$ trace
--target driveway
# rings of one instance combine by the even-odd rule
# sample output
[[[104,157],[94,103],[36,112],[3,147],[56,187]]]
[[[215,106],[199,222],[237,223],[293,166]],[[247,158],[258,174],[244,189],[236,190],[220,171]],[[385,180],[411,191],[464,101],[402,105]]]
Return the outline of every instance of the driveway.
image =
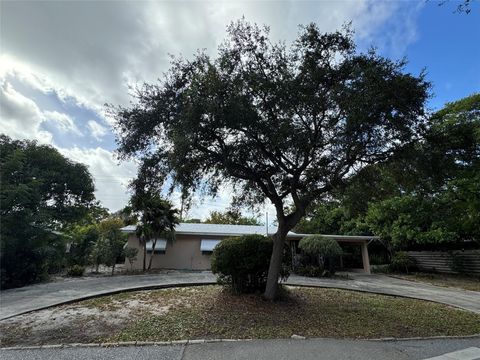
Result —
[[[59,281],[34,285],[16,289],[5,290],[0,292],[0,320],[43,308],[97,296],[125,291],[182,286],[206,285],[215,283],[216,278],[211,272],[185,272],[174,271],[166,273],[142,275],[124,275],[97,277],[70,278]],[[287,284],[291,285],[336,288],[415,298],[442,303],[474,312],[480,313],[480,293],[459,289],[438,287],[433,285],[380,275],[373,275],[353,274],[351,280],[310,278],[293,275],[288,279]]]
[[[151,346],[89,347],[80,347],[45,349],[17,350],[0,350],[0,358],[7,360],[25,360],[48,359],[69,360],[96,359],[109,360],[154,359],[174,360],[225,359],[248,360],[256,359],[271,360],[297,359],[310,360],[334,359],[377,360],[389,359],[394,360],[419,359],[436,360],[471,360],[480,358],[480,338],[471,338],[467,339],[444,339],[397,341],[368,341],[325,339],[291,340],[264,340],[177,345]]]

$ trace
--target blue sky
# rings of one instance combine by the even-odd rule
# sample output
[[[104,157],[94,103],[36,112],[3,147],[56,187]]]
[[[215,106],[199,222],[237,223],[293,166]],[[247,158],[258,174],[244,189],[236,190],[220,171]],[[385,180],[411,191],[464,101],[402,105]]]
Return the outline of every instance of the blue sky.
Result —
[[[105,113],[104,103],[129,104],[129,87],[144,81],[153,82],[168,68],[168,53],[190,55],[198,48],[204,48],[213,55],[217,46],[224,36],[226,24],[245,15],[247,20],[270,26],[272,39],[292,41],[297,33],[297,25],[315,21],[323,31],[333,31],[351,20],[359,49],[375,46],[382,55],[393,59],[408,58],[407,71],[418,74],[424,67],[433,86],[428,106],[432,110],[439,109],[447,102],[456,100],[480,90],[480,7],[478,1],[473,2],[471,14],[454,13],[459,1],[450,1],[441,6],[435,1],[404,1],[346,0],[342,1],[295,1],[141,2],[42,2],[1,2],[0,113],[0,131],[13,137],[34,139],[57,147],[64,155],[88,165],[95,179],[98,199],[113,211],[122,208],[128,199],[126,185],[135,173],[136,167],[133,161],[119,163],[115,156],[115,138],[111,129],[112,121]],[[189,215],[193,217],[205,217],[210,210],[221,210],[228,206],[232,191],[226,187],[216,199],[197,200]],[[267,211],[273,212],[267,204]]]

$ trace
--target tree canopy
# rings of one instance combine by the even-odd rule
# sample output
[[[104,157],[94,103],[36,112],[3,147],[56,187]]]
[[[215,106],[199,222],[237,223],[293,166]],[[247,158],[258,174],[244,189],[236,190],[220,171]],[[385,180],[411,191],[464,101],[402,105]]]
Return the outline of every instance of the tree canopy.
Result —
[[[393,157],[384,162],[366,167],[348,182],[346,186],[335,193],[332,201],[313,206],[308,218],[299,223],[297,230],[310,233],[373,234],[381,236],[390,250],[460,246],[466,239],[479,241],[480,205],[479,199],[480,189],[480,94],[475,94],[463,99],[450,103],[430,116],[429,125],[425,130],[419,142],[405,147]]]
[[[217,211],[211,211],[208,218],[203,222],[210,224],[223,224],[244,225],[260,225],[259,221],[254,217],[250,217],[242,215],[241,211],[234,209],[230,209],[232,210],[227,210],[223,212]]]
[[[404,72],[405,61],[391,62],[372,51],[357,53],[349,30],[322,34],[314,23],[303,27],[294,43],[288,47],[283,43],[271,43],[268,30],[241,20],[228,26],[228,37],[220,47],[216,59],[201,51],[191,60],[180,58],[173,60],[170,70],[158,84],[146,84],[138,89],[136,102],[128,107],[110,107],[116,119],[118,150],[122,158],[137,157],[140,161],[139,178],[148,188],[177,187],[191,194],[198,191],[214,194],[225,184],[232,185],[238,203],[259,204],[268,199],[275,207],[278,225],[270,266],[266,297],[275,298],[284,240],[287,233],[301,219],[310,203],[323,197],[366,166],[388,158],[399,146],[416,140],[424,119],[424,103],[428,95],[429,85],[422,74],[415,76]]]
[[[1,181],[0,199],[1,203],[1,269],[2,287],[20,286],[40,279],[55,266],[60,253],[65,252],[65,246],[57,230],[61,230],[67,222],[74,221],[85,215],[94,200],[94,186],[92,178],[86,166],[69,160],[63,156],[53,147],[30,141],[15,141],[4,135],[0,135]]]

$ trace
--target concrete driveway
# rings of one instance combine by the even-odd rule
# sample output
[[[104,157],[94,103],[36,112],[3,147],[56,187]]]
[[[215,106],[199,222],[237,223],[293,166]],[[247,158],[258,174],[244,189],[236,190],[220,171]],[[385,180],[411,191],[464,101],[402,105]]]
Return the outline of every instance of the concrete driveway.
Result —
[[[5,290],[0,292],[0,320],[43,308],[97,296],[125,291],[182,286],[206,285],[215,283],[216,278],[211,272],[185,272],[174,271],[166,273],[141,275],[124,275],[96,277],[70,278],[53,282],[34,285],[16,289]],[[480,313],[480,293],[453,288],[439,287],[423,283],[394,278],[383,275],[373,275],[353,274],[351,280],[310,278],[293,275],[286,282],[290,285],[338,288],[342,289],[376,293],[414,298],[442,303],[474,312]]]

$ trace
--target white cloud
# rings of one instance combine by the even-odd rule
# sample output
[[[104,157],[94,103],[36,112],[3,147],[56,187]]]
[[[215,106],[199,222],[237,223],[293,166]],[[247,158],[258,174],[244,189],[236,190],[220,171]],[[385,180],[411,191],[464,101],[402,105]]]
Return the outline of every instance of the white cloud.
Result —
[[[409,16],[408,12],[399,12],[400,8],[417,9],[416,5],[368,0],[355,1],[265,2],[221,1],[189,2],[50,2],[2,2],[3,20],[2,29],[3,51],[12,67],[28,81],[45,90],[54,90],[63,97],[71,97],[102,114],[104,103],[127,104],[130,99],[128,87],[145,81],[152,82],[162,75],[169,65],[169,53],[176,55],[181,53],[188,57],[199,48],[205,48],[213,55],[225,35],[225,28],[228,23],[245,15],[247,20],[270,25],[273,39],[292,41],[297,35],[298,25],[316,22],[323,31],[333,31],[352,20],[358,39],[371,39],[378,34],[378,29],[387,22],[395,25],[380,34],[385,39],[391,37],[395,40],[384,41],[385,45],[398,46],[406,36],[407,42],[411,41],[414,25],[409,21],[405,23],[402,15]]]
[[[43,113],[45,121],[53,123],[56,128],[63,132],[69,132],[74,133],[78,135],[82,135],[81,131],[79,130],[74,121],[70,116],[64,113],[60,113],[56,111],[46,111]]]
[[[76,147],[69,149],[59,148],[59,151],[65,156],[75,161],[83,163],[87,165],[95,181],[95,192],[96,198],[102,202],[102,205],[107,207],[112,211],[116,211],[124,207],[127,203],[129,199],[128,188],[128,183],[136,175],[136,166],[134,162],[123,162],[119,164],[115,157],[115,154],[100,147],[88,149],[84,149]]]
[[[89,120],[87,124],[87,126],[89,129],[92,136],[99,141],[100,141],[102,137],[106,135],[108,131],[108,129],[100,124],[96,121],[94,120]]]
[[[15,90],[9,82],[2,80],[0,91],[0,131],[15,139],[28,139],[37,140],[42,143],[51,143],[52,139],[52,135],[48,132],[41,129],[40,126],[44,119],[43,114],[35,102]]]

